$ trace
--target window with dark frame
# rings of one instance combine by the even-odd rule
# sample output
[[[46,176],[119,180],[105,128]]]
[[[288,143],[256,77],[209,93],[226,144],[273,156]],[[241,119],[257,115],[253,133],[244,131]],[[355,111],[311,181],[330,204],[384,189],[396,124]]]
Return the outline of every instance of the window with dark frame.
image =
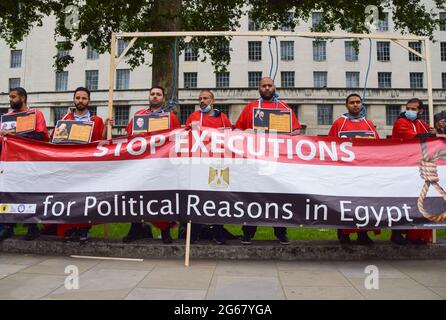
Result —
[[[260,41],[249,41],[248,44],[248,60],[251,61],[261,61],[262,59],[262,42]]]
[[[317,107],[317,121],[318,125],[331,125],[333,122],[333,105],[329,104],[318,104]]]

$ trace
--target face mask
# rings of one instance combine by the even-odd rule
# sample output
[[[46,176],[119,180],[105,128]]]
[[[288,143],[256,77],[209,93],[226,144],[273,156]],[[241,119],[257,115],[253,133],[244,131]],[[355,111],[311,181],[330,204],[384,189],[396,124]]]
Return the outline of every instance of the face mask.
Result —
[[[405,114],[406,118],[412,121],[413,121],[417,119],[418,113],[415,111],[405,111]]]
[[[200,109],[202,113],[207,113],[211,111],[212,110],[212,106],[210,105],[205,106],[207,107],[201,108]]]

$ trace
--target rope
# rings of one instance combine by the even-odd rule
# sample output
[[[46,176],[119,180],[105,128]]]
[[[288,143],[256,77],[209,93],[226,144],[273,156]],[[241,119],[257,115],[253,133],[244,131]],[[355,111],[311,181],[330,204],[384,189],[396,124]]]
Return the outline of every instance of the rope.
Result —
[[[166,112],[175,107],[176,103],[177,82],[177,76],[178,62],[177,51],[178,41],[178,37],[175,37],[174,45],[173,50],[174,59],[173,70],[173,82],[172,87],[171,98],[167,106],[161,109],[161,112]]]
[[[269,51],[271,59],[271,64],[270,68],[269,77],[273,79],[274,82],[276,77],[277,76],[279,64],[279,53],[278,42],[277,38],[273,36],[274,37],[269,37],[268,46],[269,44]],[[272,40],[273,38],[275,42],[276,52],[276,58],[277,59],[274,59],[272,48]],[[275,60],[276,60],[275,72],[273,76],[273,74],[274,64]]]
[[[362,112],[365,117],[366,115],[366,92],[369,74],[371,66],[372,56],[372,41],[369,37],[369,59],[368,66],[365,78],[365,82],[364,87],[362,101]]]
[[[421,145],[423,159],[420,163],[420,176],[425,182],[422,188],[421,193],[418,199],[417,203],[418,209],[422,214],[425,218],[433,222],[441,222],[446,221],[446,211],[441,214],[437,215],[433,215],[428,212],[424,207],[424,203],[431,184],[446,202],[446,193],[444,189],[438,184],[440,180],[438,174],[437,166],[435,162],[439,160],[446,160],[446,151],[440,151],[436,153],[433,157],[429,157],[427,150],[427,146],[426,141],[422,140]]]

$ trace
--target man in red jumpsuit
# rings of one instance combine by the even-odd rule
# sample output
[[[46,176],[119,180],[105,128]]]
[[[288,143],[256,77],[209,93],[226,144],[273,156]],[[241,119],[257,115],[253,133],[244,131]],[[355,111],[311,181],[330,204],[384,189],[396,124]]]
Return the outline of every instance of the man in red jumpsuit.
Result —
[[[16,113],[20,113],[25,112],[29,114],[35,114],[35,127],[32,132],[22,133],[13,133],[16,135],[35,140],[45,141],[49,141],[49,137],[48,132],[43,114],[37,109],[32,109],[27,106],[27,93],[25,89],[18,87],[10,90],[9,94],[10,106],[13,111],[6,114],[7,115],[12,115]],[[37,224],[28,224],[28,231],[23,240],[30,241],[36,239],[40,234]],[[14,224],[5,224],[3,229],[0,234],[0,241],[13,236],[13,232]],[[3,136],[7,135],[7,131],[0,130],[0,136]]]
[[[278,96],[276,94],[276,88],[272,79],[268,77],[266,77],[260,80],[259,91],[260,96],[259,100],[254,101],[247,104],[242,111],[236,123],[235,128],[241,130],[246,130],[253,131],[253,122],[254,112],[256,108],[272,109],[289,110],[291,114],[291,134],[299,134],[301,126],[295,115],[286,103],[278,100]],[[257,228],[256,226],[243,226],[242,230],[244,233],[242,240],[242,244],[250,244],[256,232]],[[286,227],[274,227],[274,232],[281,244],[288,244],[290,243],[286,235]]]
[[[330,137],[343,138],[353,137],[360,138],[368,138],[379,139],[379,136],[372,121],[366,118],[360,95],[354,93],[349,95],[346,99],[346,107],[348,111],[334,122],[328,134]],[[362,245],[369,245],[374,243],[368,236],[367,232],[373,230],[363,229],[338,229],[337,235],[341,244],[346,244],[350,243],[350,233],[357,233],[358,237],[357,242]],[[380,230],[374,230],[375,234],[379,234]]]
[[[219,110],[214,108],[215,98],[213,92],[207,90],[200,91],[199,100],[200,109],[192,113],[186,121],[186,126],[191,126],[198,125],[205,127],[225,129],[231,129],[232,125],[226,115]],[[225,244],[226,241],[225,236],[225,231],[223,225],[213,225],[212,228],[214,241],[220,245]],[[191,235],[191,241],[194,242],[198,240],[200,232],[203,226],[200,224],[192,224]]]
[[[430,128],[428,124],[420,118],[423,111],[423,102],[416,98],[413,98],[408,101],[406,105],[406,111],[402,113],[393,126],[392,134],[392,138],[399,141],[436,136],[434,128]],[[409,240],[412,244],[426,244],[432,241],[432,230],[419,229],[417,230],[392,230],[391,241],[398,244],[403,245],[407,244]],[[403,237],[403,234],[407,234],[406,238]]]
[[[90,143],[91,142],[102,140],[107,136],[106,128],[101,117],[93,115],[92,116],[89,110],[90,96],[90,91],[86,88],[80,87],[75,90],[73,98],[73,102],[75,109],[71,112],[63,116],[61,120],[82,121],[94,122],[93,130]],[[80,241],[80,243],[85,243],[88,239],[88,233],[91,227],[91,224],[58,224],[56,233],[58,237],[63,237],[65,241]]]
[[[149,108],[138,110],[134,115],[148,115],[156,113],[161,113],[166,100],[165,97],[166,93],[164,88],[159,86],[153,86],[149,92]],[[123,238],[123,242],[129,242],[147,237],[149,236],[148,226],[146,226],[142,223],[132,223],[128,234]],[[172,239],[170,233],[171,222],[152,222],[153,225],[161,230],[161,235],[163,243],[172,243]],[[173,129],[181,127],[180,123],[174,113],[170,111],[170,129]],[[131,119],[126,129],[126,131],[129,136],[133,134],[133,119]]]

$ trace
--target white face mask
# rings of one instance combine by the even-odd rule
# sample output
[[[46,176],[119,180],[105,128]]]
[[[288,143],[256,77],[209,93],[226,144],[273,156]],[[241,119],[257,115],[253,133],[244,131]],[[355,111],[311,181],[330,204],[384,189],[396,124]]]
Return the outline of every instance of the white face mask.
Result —
[[[418,113],[415,111],[405,111],[405,114],[406,118],[412,121],[416,120],[418,116]]]
[[[212,106],[210,105],[205,106],[204,108],[200,108],[201,112],[203,113],[207,113],[211,111],[212,110]]]

